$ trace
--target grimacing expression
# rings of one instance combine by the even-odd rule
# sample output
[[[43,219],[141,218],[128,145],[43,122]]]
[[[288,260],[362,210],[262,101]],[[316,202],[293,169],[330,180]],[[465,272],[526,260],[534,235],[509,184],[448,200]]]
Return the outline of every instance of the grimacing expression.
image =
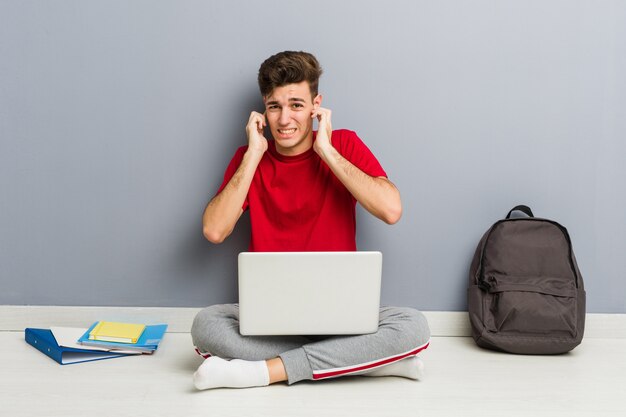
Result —
[[[270,95],[264,97],[267,121],[272,135],[275,141],[277,151],[281,154],[289,156],[297,155],[306,151],[312,146],[313,121],[312,114],[320,105],[322,99],[321,95],[312,97],[308,82],[303,81],[299,83],[289,84],[275,88]]]

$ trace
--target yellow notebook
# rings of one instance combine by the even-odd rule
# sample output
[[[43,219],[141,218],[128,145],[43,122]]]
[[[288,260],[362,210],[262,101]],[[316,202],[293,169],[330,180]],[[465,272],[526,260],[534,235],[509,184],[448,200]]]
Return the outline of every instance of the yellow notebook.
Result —
[[[137,341],[145,329],[145,325],[141,324],[137,324],[101,321],[92,329],[92,330],[89,334],[89,339],[103,341],[132,344],[137,343]]]

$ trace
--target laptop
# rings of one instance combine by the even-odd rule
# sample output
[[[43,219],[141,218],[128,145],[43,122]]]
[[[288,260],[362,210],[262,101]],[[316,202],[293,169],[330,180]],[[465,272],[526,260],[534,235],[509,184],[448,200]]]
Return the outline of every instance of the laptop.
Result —
[[[240,325],[240,334],[245,335],[343,335],[374,333],[378,329],[382,266],[382,252],[244,252],[239,254],[238,262]]]

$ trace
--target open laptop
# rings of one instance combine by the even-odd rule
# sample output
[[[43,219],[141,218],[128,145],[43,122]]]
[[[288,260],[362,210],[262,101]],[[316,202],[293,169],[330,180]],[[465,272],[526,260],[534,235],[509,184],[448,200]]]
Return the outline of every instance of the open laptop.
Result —
[[[382,253],[378,252],[245,252],[239,254],[238,263],[239,286],[240,330],[241,335],[334,335],[363,334],[376,332],[378,328],[382,268]]]

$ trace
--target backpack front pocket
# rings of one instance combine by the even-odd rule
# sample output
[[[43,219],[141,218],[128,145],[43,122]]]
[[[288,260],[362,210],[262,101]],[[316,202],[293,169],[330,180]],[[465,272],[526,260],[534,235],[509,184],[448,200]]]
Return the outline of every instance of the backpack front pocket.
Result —
[[[562,337],[576,337],[577,311],[576,289],[572,278],[516,277],[505,276],[499,277],[491,276],[484,287],[487,292],[484,299],[485,326],[488,331],[500,334],[535,335]]]

